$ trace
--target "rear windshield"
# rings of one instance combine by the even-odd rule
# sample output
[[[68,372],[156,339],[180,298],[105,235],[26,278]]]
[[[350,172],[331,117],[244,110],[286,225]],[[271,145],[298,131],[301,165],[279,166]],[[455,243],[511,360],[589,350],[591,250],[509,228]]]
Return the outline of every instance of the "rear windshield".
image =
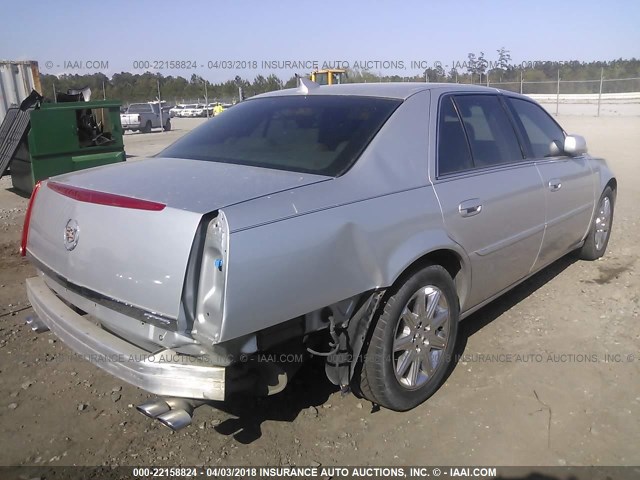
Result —
[[[152,111],[152,107],[150,105],[146,104],[131,104],[128,109],[128,113],[143,113],[150,112]]]
[[[345,96],[281,96],[250,100],[240,103],[223,115],[217,116],[183,137],[162,152],[158,156],[190,159],[246,165],[331,176],[338,176],[345,172],[357,159],[366,146],[402,101],[380,98]]]

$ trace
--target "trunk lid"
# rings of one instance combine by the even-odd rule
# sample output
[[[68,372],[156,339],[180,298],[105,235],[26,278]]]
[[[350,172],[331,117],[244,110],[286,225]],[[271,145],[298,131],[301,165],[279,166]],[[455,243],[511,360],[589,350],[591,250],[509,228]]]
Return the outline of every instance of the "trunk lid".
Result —
[[[203,214],[234,204],[281,191],[323,181],[326,177],[251,167],[192,160],[156,158],[117,165],[111,165],[55,177],[52,182],[66,186],[160,203],[167,206],[160,210],[125,208],[78,200],[53,190],[47,183],[42,186],[34,203],[29,230],[27,251],[41,264],[75,285],[157,314],[174,318],[178,316],[185,273],[194,238]],[[73,249],[66,239],[67,227],[75,231],[77,242]]]
[[[54,178],[58,182],[88,189],[162,203],[170,207],[203,214],[225,207],[264,196],[327,180],[331,177],[240,165],[194,160],[156,157],[148,159],[117,164],[67,174]]]

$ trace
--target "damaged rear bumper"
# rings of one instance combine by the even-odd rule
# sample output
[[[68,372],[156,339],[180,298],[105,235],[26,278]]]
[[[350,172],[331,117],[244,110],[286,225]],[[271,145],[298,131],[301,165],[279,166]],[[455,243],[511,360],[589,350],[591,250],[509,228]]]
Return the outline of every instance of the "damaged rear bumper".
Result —
[[[42,277],[28,278],[26,282],[28,298],[35,312],[41,321],[67,345],[80,356],[118,378],[147,391],[158,395],[208,400],[225,400],[226,367],[213,365],[201,358],[178,354],[169,349],[151,353],[136,346],[101,328],[68,306],[48,287]]]

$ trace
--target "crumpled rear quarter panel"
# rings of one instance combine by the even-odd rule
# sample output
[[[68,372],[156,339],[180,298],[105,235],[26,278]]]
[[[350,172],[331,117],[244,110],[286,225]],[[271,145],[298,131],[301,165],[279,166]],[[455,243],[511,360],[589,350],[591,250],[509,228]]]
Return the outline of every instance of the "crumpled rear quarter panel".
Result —
[[[229,243],[229,261],[221,341],[262,329],[321,308],[372,289],[390,286],[404,269],[427,252],[452,243],[444,231],[440,208],[428,178],[429,124],[430,92],[420,92],[405,100],[382,128],[353,167],[341,177],[225,208],[231,232]]]
[[[372,289],[392,284],[397,275],[431,246],[445,243],[441,228],[441,214],[431,187],[424,187],[309,214],[233,233],[230,238],[229,258],[224,317],[220,342],[266,328]]]

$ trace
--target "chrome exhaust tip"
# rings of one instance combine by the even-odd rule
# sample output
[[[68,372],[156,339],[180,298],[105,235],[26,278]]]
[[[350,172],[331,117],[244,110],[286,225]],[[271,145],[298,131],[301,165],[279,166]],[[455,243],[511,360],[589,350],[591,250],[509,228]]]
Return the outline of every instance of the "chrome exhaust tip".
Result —
[[[190,425],[192,420],[191,414],[185,410],[181,409],[175,409],[161,415],[156,418],[161,424],[175,431],[180,430]]]
[[[146,416],[157,420],[163,425],[176,431],[189,426],[191,423],[194,410],[205,402],[204,400],[198,400],[192,399],[168,397],[170,398],[158,398],[135,407],[138,411]]]
[[[49,331],[49,327],[45,324],[36,316],[29,316],[26,320],[26,324],[30,327],[33,332],[39,333],[43,333]]]
[[[144,415],[151,418],[155,418],[170,411],[172,409],[167,402],[161,399],[158,399],[136,406],[137,410]]]

